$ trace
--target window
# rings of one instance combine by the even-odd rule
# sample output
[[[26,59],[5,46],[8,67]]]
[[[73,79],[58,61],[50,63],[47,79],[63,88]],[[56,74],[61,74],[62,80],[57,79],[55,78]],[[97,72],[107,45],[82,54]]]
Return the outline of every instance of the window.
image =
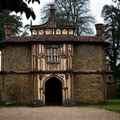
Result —
[[[59,61],[59,55],[58,48],[50,48],[48,49],[47,50],[47,57],[46,55],[47,59],[47,62],[54,63],[58,63]]]
[[[60,51],[62,47],[63,49],[63,45],[61,44],[47,44],[43,46],[46,48],[46,62],[49,63],[60,63]]]
[[[111,82],[111,76],[108,76],[108,82]]]

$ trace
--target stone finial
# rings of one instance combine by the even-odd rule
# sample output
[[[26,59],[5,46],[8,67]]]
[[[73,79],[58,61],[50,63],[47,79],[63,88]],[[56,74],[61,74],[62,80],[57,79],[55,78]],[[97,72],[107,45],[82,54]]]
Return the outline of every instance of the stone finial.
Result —
[[[97,32],[96,36],[102,37],[102,28],[103,24],[97,24],[95,25],[96,29],[96,34]]]
[[[75,28],[75,16],[72,16],[73,21],[73,25]]]
[[[52,14],[50,15],[55,14],[55,10],[56,10],[54,7],[55,4],[53,3],[49,5],[52,7],[50,9],[51,13]]]
[[[32,26],[32,19],[30,22],[30,26]]]
[[[4,23],[5,34],[5,38],[7,38],[11,36],[11,33],[12,25],[8,23],[6,23],[5,25]]]
[[[51,5],[50,3],[51,8],[54,8],[54,4],[55,5],[53,2]]]

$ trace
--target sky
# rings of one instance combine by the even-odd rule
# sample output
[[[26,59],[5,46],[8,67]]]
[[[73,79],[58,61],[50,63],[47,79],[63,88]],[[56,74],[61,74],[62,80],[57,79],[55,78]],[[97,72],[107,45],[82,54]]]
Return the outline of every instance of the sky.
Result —
[[[104,5],[109,4],[107,5],[115,4],[111,1],[113,0],[90,0],[90,6],[92,15],[96,18],[97,23],[103,23],[103,19],[101,17],[101,12]],[[40,21],[41,14],[40,13],[40,9],[47,3],[51,2],[52,4],[53,0],[40,0],[41,4],[40,2],[40,6],[39,4],[35,2],[34,4],[29,4],[30,7],[32,7],[34,12],[35,12],[36,16],[36,20],[32,22],[34,23],[32,24],[37,24],[35,25],[40,24],[41,24]],[[25,16],[25,14],[22,15],[23,18],[23,22],[26,23],[30,23],[31,18],[27,20]]]
[[[96,23],[104,23],[103,18],[101,18],[101,12],[104,5],[109,4],[107,5],[115,4],[111,1],[113,0],[90,0],[90,7],[92,15],[95,17],[96,21]],[[46,3],[51,2],[52,4],[53,0],[40,0],[41,3],[39,5],[36,1],[34,4],[29,4],[29,7],[32,7],[34,12],[35,12],[36,16],[36,20],[33,21],[32,19],[32,21],[33,25],[37,25],[42,24],[40,19],[41,17],[40,10]],[[25,24],[23,25],[27,24],[30,24],[31,18],[27,20],[25,16],[25,14],[23,14],[21,15],[23,19],[22,22]],[[0,57],[0,71],[1,69],[1,55]],[[94,32],[95,31],[95,27],[93,27]],[[21,14],[17,14],[19,15]]]
[[[103,23],[104,22],[102,17],[101,16],[101,12],[104,5],[109,4],[107,5],[115,4],[111,1],[113,0],[90,0],[90,7],[92,15],[95,17],[96,21],[96,23]],[[45,4],[51,2],[51,3],[55,0],[40,0],[41,3],[39,5],[36,1],[34,4],[30,3],[29,6],[30,7],[32,7],[34,12],[35,12],[36,16],[36,20],[32,20],[33,25],[37,25],[42,24],[40,19],[41,17],[40,10],[43,6],[47,5]],[[26,24],[30,24],[30,22],[32,18],[31,18],[27,20],[25,16],[25,14],[22,14],[23,21],[24,25]],[[93,27],[94,32],[95,31],[95,27]]]

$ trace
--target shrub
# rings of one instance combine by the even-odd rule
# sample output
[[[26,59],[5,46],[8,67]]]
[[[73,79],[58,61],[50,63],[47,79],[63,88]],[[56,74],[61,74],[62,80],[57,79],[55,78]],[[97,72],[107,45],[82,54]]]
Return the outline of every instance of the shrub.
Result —
[[[79,104],[79,103],[76,99],[68,98],[70,99],[67,99],[63,102],[62,106],[65,107],[72,107],[80,105]]]
[[[120,99],[120,92],[116,92],[116,95],[117,99]]]
[[[42,100],[38,99],[36,99],[32,100],[29,104],[29,107],[41,107],[45,106]]]

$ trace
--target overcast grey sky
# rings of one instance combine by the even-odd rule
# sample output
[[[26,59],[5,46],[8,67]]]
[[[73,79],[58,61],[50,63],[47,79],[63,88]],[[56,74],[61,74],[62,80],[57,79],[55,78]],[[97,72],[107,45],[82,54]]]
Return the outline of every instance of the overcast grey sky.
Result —
[[[112,0],[90,0],[90,5],[91,11],[93,15],[94,16],[95,16],[97,24],[98,23],[103,23],[103,19],[101,17],[101,12],[104,5],[106,4],[110,5],[113,4]],[[40,24],[40,19],[41,15],[40,14],[40,10],[45,4],[54,1],[52,0],[41,0],[41,4],[40,5],[37,3],[31,4],[28,6],[32,7],[36,15],[36,20],[32,22],[34,23],[32,24],[37,24],[35,25]],[[23,17],[23,21],[26,25],[26,23],[30,23],[30,18],[28,21],[25,16],[26,15],[22,15]]]
[[[104,5],[109,4],[107,5],[115,4],[111,1],[113,0],[90,0],[90,7],[92,15],[95,17],[96,21],[96,23],[103,23],[103,18],[101,16],[101,12]],[[37,25],[42,24],[40,20],[41,17],[40,10],[45,4],[51,2],[51,3],[55,0],[40,0],[41,4],[40,2],[40,6],[38,3],[31,4],[33,3],[29,4],[30,7],[32,7],[34,12],[35,12],[36,16],[36,20],[32,20],[33,25]],[[23,14],[22,17],[23,17],[23,21],[24,25],[26,24],[30,24],[31,18],[27,20],[25,16],[25,14]],[[95,32],[95,27],[93,27],[93,28]]]

